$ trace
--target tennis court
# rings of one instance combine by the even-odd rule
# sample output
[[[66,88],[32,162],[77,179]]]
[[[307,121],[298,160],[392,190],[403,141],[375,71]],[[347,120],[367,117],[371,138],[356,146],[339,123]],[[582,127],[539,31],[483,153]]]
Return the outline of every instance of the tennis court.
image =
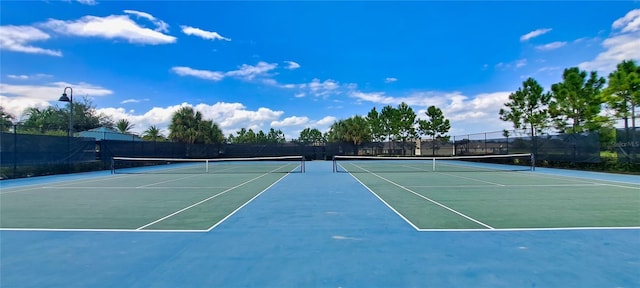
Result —
[[[376,159],[372,157],[344,157],[333,170],[350,173],[401,217],[418,230],[451,229],[561,229],[623,227],[640,227],[640,185],[634,184],[545,174],[532,172],[533,167],[444,160],[435,160],[397,159]]]
[[[328,161],[269,163],[267,168],[255,170],[240,166],[206,167],[201,163],[166,163],[133,168],[126,165],[114,175],[104,172],[36,178],[2,182],[0,231],[1,287],[299,287],[548,287],[569,286],[592,287],[640,287],[640,177],[537,168],[533,171],[495,170],[496,164],[486,166],[470,163],[447,170],[439,163],[433,172],[433,161],[425,164],[392,162],[377,163],[367,160],[332,163]]]
[[[114,175],[90,179],[3,189],[1,206],[2,210],[2,218],[0,224],[2,228],[33,229],[80,229],[209,231],[225,218],[291,172],[303,172],[304,164],[300,164],[300,158],[277,157],[251,161],[247,159],[230,159],[217,163],[194,159],[177,159],[121,158],[116,160],[130,164],[123,164],[112,171]],[[131,162],[142,163],[139,167],[132,167]]]

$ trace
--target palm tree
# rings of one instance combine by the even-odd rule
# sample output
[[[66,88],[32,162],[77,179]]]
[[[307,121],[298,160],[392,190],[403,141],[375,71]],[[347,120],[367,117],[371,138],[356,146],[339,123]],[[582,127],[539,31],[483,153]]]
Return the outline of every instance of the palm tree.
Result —
[[[126,119],[120,119],[116,124],[116,129],[117,127],[118,131],[124,134],[128,134],[130,131],[135,125],[131,123]]]
[[[367,121],[361,116],[356,115],[344,121],[345,135],[346,136],[345,140],[352,143],[354,146],[358,147],[363,143],[371,141],[371,133]]]
[[[346,142],[352,144],[356,149],[356,154],[359,147],[362,143],[371,142],[371,133],[367,121],[361,116],[354,116],[345,120],[340,120],[334,123],[331,127],[327,138],[332,142]]]
[[[345,120],[340,120],[335,122],[331,125],[330,129],[327,134],[327,138],[329,142],[346,142],[346,135]]]
[[[13,115],[4,111],[4,107],[0,106],[0,131],[4,132],[10,130],[11,126],[13,126],[13,122],[11,121],[15,119]]]
[[[154,141],[160,140],[164,140],[164,136],[162,134],[160,129],[158,129],[155,125],[151,125],[147,130],[145,130],[142,138],[145,140],[150,140],[156,142]]]
[[[169,140],[191,144],[198,143],[212,144],[210,143],[222,143],[224,140],[224,136],[220,128],[211,120],[203,120],[200,112],[195,111],[190,107],[182,107],[173,114],[171,122],[169,126]]]
[[[24,123],[24,126],[36,133],[41,134],[51,130],[57,130],[66,131],[68,128],[68,118],[70,116],[63,111],[50,106],[45,109],[41,109],[34,107],[29,108],[25,111],[25,115],[29,117],[27,119]]]
[[[218,144],[224,142],[224,136],[222,130],[218,126],[218,125],[211,120],[204,120],[199,123],[199,132],[201,135],[200,137],[205,144]]]
[[[202,121],[202,116],[200,112],[194,111],[192,107],[182,107],[173,114],[171,122],[169,126],[170,132],[168,138],[174,141],[192,144],[192,143],[196,143],[198,137],[197,136],[198,122]]]

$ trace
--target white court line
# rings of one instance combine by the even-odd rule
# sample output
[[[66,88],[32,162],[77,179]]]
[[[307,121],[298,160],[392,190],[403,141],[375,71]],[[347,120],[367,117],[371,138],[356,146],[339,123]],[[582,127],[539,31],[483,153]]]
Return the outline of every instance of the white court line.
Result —
[[[468,177],[464,177],[457,175],[441,172],[435,172],[445,174],[449,176],[462,178],[466,179],[479,181],[506,187],[551,187],[577,187],[600,186],[608,186],[629,189],[633,189],[640,190],[640,186],[629,186],[607,183],[608,182],[614,182],[616,181],[601,180],[597,179],[601,182],[595,182],[591,179],[577,178],[575,177],[558,175],[544,174],[549,177],[542,176],[541,174],[529,174],[528,170],[526,174],[520,174],[523,175],[528,175],[545,178],[553,178],[561,180],[569,180],[573,182],[577,182],[580,184],[566,184],[528,185],[513,185],[499,184],[480,180]],[[630,182],[629,185],[633,185]]]
[[[614,187],[629,189],[640,190],[640,186],[636,186],[636,187],[622,185],[614,184],[603,183],[602,185],[604,185]]]
[[[636,227],[630,226],[632,227],[567,227],[545,228],[506,228],[484,229],[418,229],[418,231],[423,232],[492,232],[516,232],[539,231],[569,231],[592,230],[640,230],[640,226]]]
[[[579,183],[577,184],[518,184],[504,185],[507,187],[585,187],[604,186],[609,186],[608,184],[600,183]]]
[[[501,186],[506,188],[513,187],[583,187],[606,186],[611,186],[603,183],[585,183],[583,184],[523,184],[501,185]],[[421,188],[480,188],[495,187],[495,185],[408,185],[404,187]]]
[[[489,233],[512,232],[525,232],[548,231],[589,231],[602,230],[606,231],[625,230],[640,230],[640,227],[570,227],[548,228],[507,228],[485,229],[423,229],[415,227],[412,223],[408,221],[403,217],[407,222],[419,232],[469,232],[480,233],[484,232]],[[13,231],[36,232],[102,232],[106,233],[108,232],[161,233],[204,233],[209,232],[216,226],[214,226],[206,230],[145,230],[123,229],[67,229],[45,228],[0,228],[0,231]],[[382,199],[378,198],[386,204]],[[399,213],[398,215],[402,217]]]
[[[177,164],[182,167],[172,167],[159,165],[159,166],[140,167],[126,168],[121,168],[115,169],[115,174],[120,174],[147,175],[169,174],[174,173],[181,173],[172,171],[179,171],[183,170],[190,171],[194,170],[194,166],[199,169],[203,169],[196,173],[206,173],[206,166],[204,166],[205,162],[200,162],[194,161],[192,162],[188,162]],[[150,171],[146,173],[144,172],[137,172],[142,170],[143,171]],[[166,164],[169,165],[177,165],[175,164]],[[187,174],[192,174],[191,172]]]
[[[506,185],[498,183],[487,181],[482,180],[469,177],[465,177],[458,175],[442,172],[434,171],[437,173],[446,175],[451,177],[455,177],[463,179],[475,181],[479,182],[493,185],[498,186],[504,186]]]
[[[115,176],[111,175],[99,176],[97,178],[87,179],[80,179],[68,181],[60,182],[55,186],[41,186],[47,183],[36,184],[32,184],[24,186],[12,188],[4,188],[7,189],[17,189],[19,190],[2,191],[0,188],[0,195],[8,194],[26,191],[37,190],[47,187],[50,188],[55,187],[66,188],[62,185],[81,183],[95,182],[107,180],[112,180],[115,178],[131,177],[134,175],[121,175]]]
[[[165,216],[154,221],[137,228],[135,230],[141,230],[145,228],[153,225],[169,218],[183,212],[217,197],[235,189],[242,186],[255,180],[263,177],[270,174],[270,172],[276,171],[277,169],[273,170],[239,184],[226,190],[211,196],[179,210]]]
[[[400,165],[400,167],[403,167],[419,171],[426,172],[430,172],[433,170],[423,169],[422,167],[418,167],[410,165]]]
[[[534,172],[536,173],[526,174],[527,175],[531,175],[532,177],[536,177],[549,178],[563,180],[568,180],[576,182],[585,183],[604,185],[621,188],[640,190],[640,186],[636,183],[627,182],[601,179],[592,179],[574,176],[569,176],[552,174],[547,172]],[[612,183],[619,183],[617,184],[610,184]],[[587,170],[583,172],[588,172]]]
[[[149,187],[155,185],[171,182],[177,181],[185,179],[190,178],[197,176],[200,176],[200,174],[195,174],[193,175],[189,175],[187,176],[174,179],[171,179],[159,182],[155,182],[150,184],[143,185],[135,187],[136,188],[142,188]]]
[[[42,186],[36,186],[38,187],[33,187],[21,189],[12,191],[8,191],[0,192],[0,195],[10,194],[15,193],[34,190],[39,190],[43,188]]]
[[[67,229],[45,228],[0,228],[0,231],[15,231],[38,232],[137,232],[146,233],[150,232],[157,233],[202,233],[209,232],[206,230],[146,230],[124,229],[81,229],[83,228],[75,229]]]
[[[411,193],[432,203],[438,206],[458,215],[464,218],[489,229],[496,229],[482,222],[462,213],[443,204],[429,198],[414,191],[396,183],[377,174],[361,167],[355,164],[351,164],[365,171],[396,186]]]
[[[149,189],[147,190],[166,189],[224,189],[231,188],[228,186],[170,186],[138,187],[108,187],[86,186],[69,187],[53,186],[38,187],[44,189],[73,190],[71,189],[94,190],[128,190],[137,189],[144,190]]]

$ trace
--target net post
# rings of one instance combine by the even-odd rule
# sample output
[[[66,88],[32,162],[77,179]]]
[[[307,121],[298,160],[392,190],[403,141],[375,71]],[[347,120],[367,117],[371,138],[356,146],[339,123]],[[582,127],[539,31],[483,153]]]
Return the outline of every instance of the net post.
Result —
[[[305,160],[304,156],[301,156],[301,173],[305,173],[306,168],[305,167]]]
[[[531,171],[535,171],[535,154],[533,153],[531,153],[530,157],[531,165],[530,169]]]
[[[209,160],[207,159],[205,159],[205,172],[208,173],[209,173]]]
[[[436,170],[436,159],[434,156],[432,159],[432,171],[435,172]]]
[[[114,157],[111,157],[110,162],[111,168],[110,166],[111,170],[110,168],[111,171],[111,174],[115,174],[115,164]]]
[[[337,171],[336,155],[334,155],[332,160],[333,168],[333,173],[336,173]]]

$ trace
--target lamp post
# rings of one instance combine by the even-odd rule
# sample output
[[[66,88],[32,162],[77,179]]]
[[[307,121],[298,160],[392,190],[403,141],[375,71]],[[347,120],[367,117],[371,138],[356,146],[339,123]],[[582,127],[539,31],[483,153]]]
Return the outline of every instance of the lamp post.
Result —
[[[59,99],[58,101],[65,102],[69,102],[70,104],[70,112],[69,123],[68,136],[71,137],[73,136],[73,89],[70,87],[65,87],[62,95]],[[68,88],[70,92],[69,97],[68,97],[66,92]]]

